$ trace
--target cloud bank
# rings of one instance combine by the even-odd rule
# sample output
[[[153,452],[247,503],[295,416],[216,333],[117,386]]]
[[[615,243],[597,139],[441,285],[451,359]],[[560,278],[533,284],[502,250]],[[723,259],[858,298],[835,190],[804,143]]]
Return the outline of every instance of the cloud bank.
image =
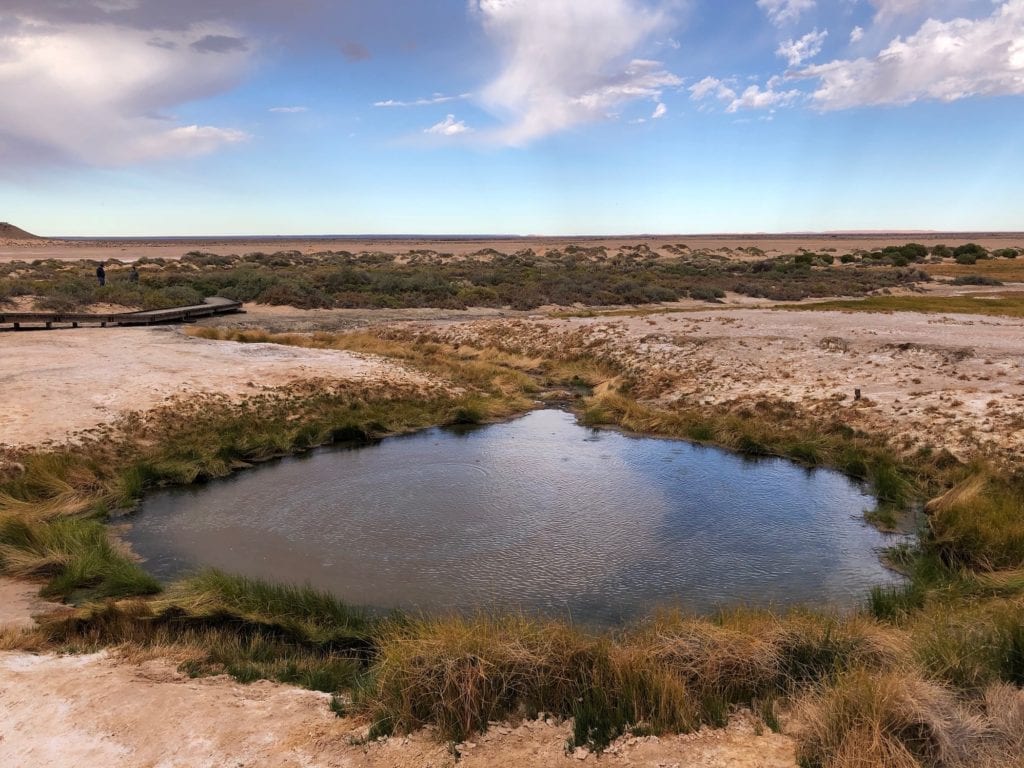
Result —
[[[1024,0],[1010,0],[996,8],[989,17],[976,20],[958,19],[945,22],[929,19],[913,34],[905,38],[897,37],[875,57],[836,61],[804,68],[798,73],[799,77],[818,79],[819,84],[811,96],[818,107],[827,110],[879,105],[907,104],[920,100],[954,101],[973,96],[1024,95]]]
[[[605,0],[601,2],[579,2],[575,0],[471,0],[470,6],[500,54],[500,74],[481,91],[482,104],[505,121],[504,127],[490,134],[487,138],[508,145],[520,145],[582,124],[614,116],[625,104],[642,99],[658,102],[664,89],[681,85],[681,79],[669,72],[658,62],[637,57],[638,50],[655,32],[665,29],[671,21],[666,10],[641,5],[633,0]]]
[[[101,166],[121,165],[176,155],[200,154],[247,139],[246,133],[234,128],[183,124],[169,112],[178,105],[224,91],[238,82],[249,65],[253,47],[238,31],[224,24],[204,23],[177,29],[143,29],[94,23],[54,23],[30,16],[0,16],[0,90],[7,106],[0,112],[0,163],[7,167],[53,163],[79,163]]]

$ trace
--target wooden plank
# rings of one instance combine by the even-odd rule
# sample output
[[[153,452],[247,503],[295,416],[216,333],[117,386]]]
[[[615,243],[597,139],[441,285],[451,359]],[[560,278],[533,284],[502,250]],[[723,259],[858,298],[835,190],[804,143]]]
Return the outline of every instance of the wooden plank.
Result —
[[[154,310],[107,314],[26,312],[0,313],[0,325],[13,325],[15,330],[20,330],[25,325],[38,325],[50,330],[56,324],[71,324],[75,327],[82,323],[96,323],[103,327],[110,325],[125,326],[150,325],[160,323],[185,322],[195,318],[206,317],[243,312],[241,302],[211,296],[205,304]]]

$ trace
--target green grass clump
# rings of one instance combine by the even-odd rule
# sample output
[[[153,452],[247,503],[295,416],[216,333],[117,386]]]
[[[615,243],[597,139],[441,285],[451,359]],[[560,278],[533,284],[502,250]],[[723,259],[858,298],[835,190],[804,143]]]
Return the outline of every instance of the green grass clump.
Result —
[[[1007,600],[945,602],[934,605],[922,613],[908,626],[912,639],[913,652],[917,662],[931,677],[964,691],[977,694],[993,683],[1000,682],[1024,686],[1024,607],[1018,599]]]
[[[154,594],[160,591],[160,584],[126,555],[116,549],[109,539],[106,527],[99,521],[80,518],[61,519],[53,522],[40,522],[7,517],[0,522],[0,570],[9,575],[26,578],[47,578],[48,582],[41,592],[45,596],[79,600]]]
[[[352,638],[317,636],[310,631],[310,618],[294,622],[294,610],[287,616],[264,616],[261,621],[223,607],[210,613],[190,613],[190,603],[180,586],[171,588],[167,597],[155,602],[135,600],[91,604],[79,609],[72,616],[59,615],[44,619],[35,634],[43,637],[48,646],[74,652],[90,652],[100,648],[115,648],[128,659],[163,657],[179,660],[182,671],[192,676],[227,674],[244,683],[260,680],[271,680],[335,694],[353,689],[365,672],[367,644],[362,638],[354,638],[362,647],[352,647]]]
[[[1024,481],[1003,477],[983,468],[975,471],[946,493],[929,504],[928,508],[930,525],[933,536],[932,545],[950,565],[981,570],[1010,569],[1024,567]]]
[[[868,611],[876,618],[886,621],[895,621],[903,618],[921,609],[924,605],[926,590],[921,583],[911,580],[905,584],[876,586],[871,588],[868,600]]]
[[[208,569],[174,586],[168,598],[173,605],[186,609],[193,616],[230,615],[247,621],[286,629],[290,634],[307,642],[335,646],[353,641],[365,641],[371,634],[374,624],[365,611],[346,604],[329,593],[307,586],[283,585],[229,574],[213,569]]]

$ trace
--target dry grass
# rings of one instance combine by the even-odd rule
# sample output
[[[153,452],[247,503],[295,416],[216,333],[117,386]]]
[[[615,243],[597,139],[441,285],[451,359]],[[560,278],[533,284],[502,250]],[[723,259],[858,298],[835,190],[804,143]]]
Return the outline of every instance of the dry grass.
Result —
[[[798,761],[806,768],[939,768],[964,764],[969,744],[977,739],[977,727],[964,716],[952,695],[940,686],[905,671],[880,673],[856,670],[822,686],[805,700],[799,715],[802,726],[798,749]]]
[[[858,670],[824,684],[803,699],[797,717],[801,723],[797,757],[803,768],[1018,768],[1024,760],[1024,690],[1005,684],[991,685],[977,701],[967,706],[943,686],[927,680],[911,670],[881,673]]]
[[[900,663],[907,650],[906,635],[865,618],[836,618],[801,612],[780,616],[765,612],[735,611],[710,619],[670,613],[615,633],[590,633],[557,621],[542,621],[521,616],[428,618],[388,623],[377,637],[377,654],[362,701],[374,719],[376,733],[413,730],[428,724],[437,726],[443,739],[462,740],[496,720],[530,717],[542,711],[574,720],[574,743],[599,748],[628,731],[664,733],[694,730],[704,724],[723,726],[736,706],[769,702],[851,669],[889,669]]]
[[[934,296],[930,295],[900,296],[873,296],[865,299],[835,300],[797,304],[777,305],[774,309],[814,311],[883,312],[954,313],[1012,317],[1019,318],[1024,317],[1024,292],[1005,291],[997,293],[971,296]]]
[[[972,275],[978,275],[992,278],[1005,282],[1024,282],[1024,257],[1015,259],[990,259],[980,260],[972,265],[945,262],[938,264],[927,264],[921,265],[921,269],[933,276],[951,277],[955,278]]]

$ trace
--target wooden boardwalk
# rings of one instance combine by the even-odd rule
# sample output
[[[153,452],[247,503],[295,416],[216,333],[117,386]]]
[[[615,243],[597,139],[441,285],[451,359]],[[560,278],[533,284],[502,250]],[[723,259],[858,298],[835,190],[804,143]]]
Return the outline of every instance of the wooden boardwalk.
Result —
[[[104,314],[78,313],[16,312],[5,312],[0,308],[0,329],[16,330],[49,329],[64,327],[97,326],[101,327],[116,326],[144,326],[149,325],[192,322],[202,318],[242,312],[242,303],[221,297],[209,297],[203,304],[157,310]]]

